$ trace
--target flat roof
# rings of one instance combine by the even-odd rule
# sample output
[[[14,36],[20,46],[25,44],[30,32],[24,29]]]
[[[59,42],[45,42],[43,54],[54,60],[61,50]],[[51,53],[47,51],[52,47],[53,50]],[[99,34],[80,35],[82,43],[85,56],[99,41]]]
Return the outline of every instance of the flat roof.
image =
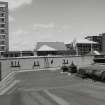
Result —
[[[97,44],[97,42],[86,40],[88,39],[79,39],[81,40],[77,40],[76,43],[82,43],[86,44],[84,43],[93,44],[91,43],[96,44]]]

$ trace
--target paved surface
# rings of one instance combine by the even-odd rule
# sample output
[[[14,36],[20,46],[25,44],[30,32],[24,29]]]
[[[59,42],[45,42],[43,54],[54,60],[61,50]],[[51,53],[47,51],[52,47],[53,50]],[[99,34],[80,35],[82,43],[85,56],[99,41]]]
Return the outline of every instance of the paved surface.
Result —
[[[75,75],[62,74],[58,71],[39,71],[37,72],[28,72],[20,73],[16,76],[16,80],[17,80],[21,81],[17,84],[16,88],[14,87],[8,91],[5,95],[0,96],[0,105],[105,105],[105,83],[95,82],[91,80],[84,80],[80,78],[73,76]]]

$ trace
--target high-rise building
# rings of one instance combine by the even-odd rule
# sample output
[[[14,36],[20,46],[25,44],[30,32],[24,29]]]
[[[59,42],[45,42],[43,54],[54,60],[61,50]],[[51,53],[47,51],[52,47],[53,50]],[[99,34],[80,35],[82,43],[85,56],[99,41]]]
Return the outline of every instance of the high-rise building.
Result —
[[[9,38],[8,35],[9,37],[8,32],[9,34],[8,29],[8,2],[1,2],[0,0],[0,52],[4,52],[9,50]]]

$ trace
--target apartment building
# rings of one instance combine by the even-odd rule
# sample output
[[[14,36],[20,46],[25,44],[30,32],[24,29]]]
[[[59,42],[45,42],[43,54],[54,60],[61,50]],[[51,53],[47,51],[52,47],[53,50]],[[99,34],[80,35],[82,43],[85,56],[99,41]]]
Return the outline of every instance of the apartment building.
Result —
[[[0,0],[0,52],[4,52],[9,50],[9,36],[8,33],[9,35],[8,28],[8,2],[1,2]]]

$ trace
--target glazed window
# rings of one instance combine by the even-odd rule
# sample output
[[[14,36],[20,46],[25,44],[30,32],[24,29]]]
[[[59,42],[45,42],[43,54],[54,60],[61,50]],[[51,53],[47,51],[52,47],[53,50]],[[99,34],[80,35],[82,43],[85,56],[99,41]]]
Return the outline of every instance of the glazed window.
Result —
[[[5,24],[0,24],[0,28],[5,28]]]
[[[5,39],[5,35],[0,35],[0,39]]]
[[[3,34],[5,34],[5,30],[4,29],[0,29],[0,33]]]
[[[6,10],[5,7],[0,7],[0,11],[5,11]]]
[[[0,13],[0,17],[5,17],[5,13]]]
[[[6,48],[3,46],[1,46],[1,50],[4,50]]]
[[[5,19],[4,18],[0,18],[0,22],[5,22]]]
[[[4,45],[5,43],[5,41],[0,41],[0,44]]]

